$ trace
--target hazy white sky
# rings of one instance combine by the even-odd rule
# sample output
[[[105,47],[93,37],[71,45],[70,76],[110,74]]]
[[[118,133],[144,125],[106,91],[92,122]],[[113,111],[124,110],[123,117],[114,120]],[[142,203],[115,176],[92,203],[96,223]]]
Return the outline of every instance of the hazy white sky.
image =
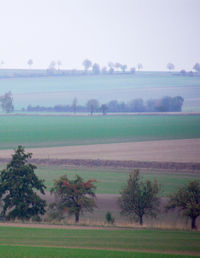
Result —
[[[16,0],[0,0],[0,33],[1,37],[0,44],[0,59],[6,63],[3,67],[15,68],[27,67],[27,61],[30,57],[34,60],[33,68],[46,68],[52,60],[61,60],[64,68],[81,68],[82,61],[87,57],[94,62],[98,62],[101,66],[106,65],[110,61],[126,64],[130,67],[136,66],[138,62],[142,63],[145,70],[165,70],[167,62],[173,62],[178,70],[183,68],[190,70],[195,62],[200,62],[200,0]]]

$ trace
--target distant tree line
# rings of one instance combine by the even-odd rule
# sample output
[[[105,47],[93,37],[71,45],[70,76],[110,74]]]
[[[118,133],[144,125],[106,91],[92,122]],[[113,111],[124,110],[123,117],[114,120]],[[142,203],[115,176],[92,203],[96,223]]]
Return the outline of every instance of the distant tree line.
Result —
[[[135,74],[135,72],[143,69],[143,64],[139,63],[135,66],[128,67],[127,65],[119,62],[112,62],[110,61],[105,65],[101,67],[97,62],[93,62],[89,59],[85,59],[82,63],[83,69],[61,69],[62,64],[61,60],[56,60],[58,61],[52,60],[48,65],[47,69],[41,70],[36,69],[32,70],[32,66],[34,63],[33,59],[28,59],[27,64],[30,69],[22,69],[10,71],[9,73],[4,73],[0,75],[0,78],[26,77],[33,77],[56,76],[72,76],[93,75],[97,75],[104,74],[102,75],[123,74]],[[200,63],[196,62],[190,71],[187,71],[183,69],[178,72],[172,74],[172,75],[187,76],[200,76]],[[175,65],[169,61],[165,67],[171,72],[175,70]],[[0,62],[1,67],[6,63],[2,60]]]
[[[181,112],[184,100],[181,96],[171,97],[167,96],[160,99],[151,99],[144,102],[143,99],[134,99],[126,103],[124,102],[120,102],[116,100],[112,100],[105,104],[100,104],[97,99],[91,99],[87,101],[86,105],[78,105],[76,97],[71,105],[56,105],[52,107],[36,106],[28,105],[27,109],[23,109],[23,111],[34,112],[74,112],[72,113],[81,112],[90,112],[92,116],[92,114],[96,112],[100,112],[104,115],[109,112],[115,113],[116,112]]]
[[[178,73],[174,73],[173,75],[184,76],[191,76],[189,77],[196,76],[200,76],[200,63],[197,62],[192,68],[192,70],[188,71],[184,70],[186,69],[181,69]],[[173,71],[175,68],[174,64],[172,63],[168,63],[167,66],[166,66],[169,71]]]

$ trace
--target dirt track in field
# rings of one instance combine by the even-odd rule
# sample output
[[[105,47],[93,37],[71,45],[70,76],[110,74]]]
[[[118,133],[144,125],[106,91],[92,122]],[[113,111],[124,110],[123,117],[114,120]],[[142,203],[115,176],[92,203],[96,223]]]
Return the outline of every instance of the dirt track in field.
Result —
[[[60,147],[38,148],[26,149],[26,151],[33,153],[33,159],[45,159],[49,160],[54,159],[73,159],[86,160],[88,159],[93,160],[97,160],[130,161],[169,162],[200,163],[200,139],[186,139],[182,140],[171,140],[136,142],[122,143],[104,144],[73,146]],[[0,159],[7,159],[11,157],[13,150],[0,150]]]

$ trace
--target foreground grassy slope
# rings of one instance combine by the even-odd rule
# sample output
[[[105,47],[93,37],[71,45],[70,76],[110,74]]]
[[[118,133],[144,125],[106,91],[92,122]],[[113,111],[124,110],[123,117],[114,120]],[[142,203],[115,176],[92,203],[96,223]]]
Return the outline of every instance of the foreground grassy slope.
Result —
[[[142,117],[128,116],[117,116],[95,117],[63,117],[47,116],[43,117],[37,116],[25,117],[9,116],[4,117],[0,117],[0,148],[14,148],[20,144],[26,147],[31,147],[75,145],[89,144],[118,142],[137,141],[177,139],[194,138],[200,138],[200,116],[146,116]]]
[[[65,174],[72,178],[77,174],[87,180],[92,178],[97,180],[96,187],[97,185],[96,194],[119,194],[122,186],[126,184],[128,178],[128,174],[132,171],[126,170],[120,170],[96,169],[82,169],[68,168],[68,169],[60,167],[40,167],[35,171],[39,178],[44,179],[48,191],[53,185],[54,180]],[[175,173],[172,171],[164,171],[166,172],[160,171],[155,172],[152,170],[140,170],[141,174],[144,179],[152,180],[157,179],[158,183],[162,185],[162,190],[161,195],[166,196],[170,194],[175,192],[179,187],[194,179],[199,179],[199,173],[194,174],[188,173],[183,174],[179,173]]]
[[[20,246],[0,246],[0,251],[1,255],[5,258],[15,257],[16,258],[38,258],[44,257],[53,258],[89,258],[125,258],[155,258],[153,257],[162,258],[175,258],[188,257],[192,257],[194,256],[186,255],[168,254],[150,253],[134,252],[128,251],[110,250],[78,249],[68,248],[42,247]]]
[[[135,249],[143,251],[145,250],[163,252],[172,252],[189,253],[191,252],[196,253],[200,253],[200,247],[199,243],[200,237],[200,232],[169,231],[149,230],[110,230],[94,229],[90,230],[72,229],[51,229],[29,228],[5,227],[1,227],[0,245],[10,245],[14,246],[18,245],[29,246],[43,246],[66,247],[93,248],[112,249],[133,250]]]

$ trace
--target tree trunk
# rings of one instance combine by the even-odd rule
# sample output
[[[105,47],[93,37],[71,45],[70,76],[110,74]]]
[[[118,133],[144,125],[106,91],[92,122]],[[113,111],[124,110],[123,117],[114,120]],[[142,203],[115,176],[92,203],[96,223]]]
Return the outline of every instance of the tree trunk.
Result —
[[[197,228],[196,225],[196,217],[192,217],[191,220],[191,227],[192,229],[196,229]]]
[[[141,216],[140,215],[139,220],[140,225],[143,225],[143,217]]]
[[[75,215],[75,223],[78,223],[79,221],[79,212],[76,212]]]

